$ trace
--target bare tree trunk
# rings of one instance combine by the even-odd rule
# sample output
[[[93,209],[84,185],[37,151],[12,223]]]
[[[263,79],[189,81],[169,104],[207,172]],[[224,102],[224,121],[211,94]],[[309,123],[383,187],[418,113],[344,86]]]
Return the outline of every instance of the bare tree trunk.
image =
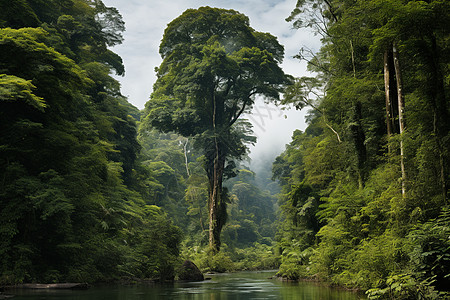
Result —
[[[355,63],[354,50],[352,41],[350,40],[351,57],[352,61],[353,73],[353,77],[356,78],[356,68]]]
[[[207,173],[209,181],[209,201],[208,205],[209,211],[209,247],[213,254],[215,254],[220,251],[220,247],[221,243],[220,238],[221,231],[225,221],[223,218],[223,209],[227,207],[222,198],[223,192],[222,184],[223,180],[223,175],[225,163],[225,159],[223,153],[221,152],[222,147],[218,139],[216,127],[217,105],[215,95],[212,95],[213,105],[213,114],[212,116],[214,137],[213,138],[214,149],[212,153],[214,153],[210,159],[207,169]]]
[[[393,134],[400,132],[398,121],[398,98],[396,78],[393,56],[392,49],[387,49],[384,54],[384,81],[385,87],[386,109],[386,113],[387,133],[389,138]]]
[[[188,165],[187,148],[187,147],[189,140],[190,139],[186,139],[186,141],[183,148],[184,149],[185,165],[188,178],[189,176],[190,178],[190,173]]]
[[[218,196],[219,194],[216,177],[217,176],[215,171],[217,162],[214,162],[213,176],[212,181],[210,178],[209,199],[209,247],[214,253],[219,251],[220,247],[217,243],[220,243],[220,238],[217,242],[217,235],[216,231],[218,221],[217,218],[217,205],[219,201]]]
[[[390,108],[391,106],[391,97],[392,93],[391,92],[390,79],[392,75],[391,76],[390,59],[390,54],[388,50],[386,50],[384,54],[384,82],[385,88],[386,114],[386,118],[387,132],[388,138],[391,137],[392,133],[392,128],[391,123],[392,113]],[[387,151],[391,152],[390,149]]]
[[[399,62],[398,53],[396,46],[394,44],[393,49],[393,55],[395,72],[396,78],[397,88],[398,110],[398,116],[400,135],[400,150],[402,181],[402,197],[404,198],[406,195],[406,173],[404,160],[404,145],[403,141],[404,137],[403,137],[405,129],[405,123],[403,114],[404,112],[403,88],[402,82],[401,71]]]

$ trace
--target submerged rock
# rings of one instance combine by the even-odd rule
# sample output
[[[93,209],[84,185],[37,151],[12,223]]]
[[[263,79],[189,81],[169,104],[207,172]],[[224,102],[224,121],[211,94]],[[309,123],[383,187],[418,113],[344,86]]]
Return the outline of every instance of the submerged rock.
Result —
[[[179,272],[178,279],[182,281],[201,281],[205,280],[203,275],[199,269],[192,261],[188,260],[186,260],[181,267]]]

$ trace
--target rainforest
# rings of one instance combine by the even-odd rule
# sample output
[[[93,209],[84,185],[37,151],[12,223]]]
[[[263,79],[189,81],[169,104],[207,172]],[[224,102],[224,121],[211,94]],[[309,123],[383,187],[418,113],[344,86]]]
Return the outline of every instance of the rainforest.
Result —
[[[273,34],[254,30],[248,17],[237,10],[205,6],[188,9],[168,23],[159,43],[160,65],[153,71],[157,77],[144,109],[135,108],[122,93],[117,76],[126,76],[124,63],[113,47],[122,43],[125,24],[119,10],[98,0],[0,0],[0,287],[24,283],[104,282],[171,282],[180,278],[182,262],[191,260],[203,273],[277,269],[279,279],[292,281],[311,280],[360,291],[369,299],[444,299],[450,297],[450,101],[450,2],[443,0],[298,0],[285,18],[295,30],[311,30],[322,42],[318,52],[299,45],[296,59],[306,63],[311,76],[295,77],[283,71],[284,47]],[[248,163],[251,146],[258,142],[248,117],[260,99],[283,109],[305,110],[307,127],[293,131],[291,140],[277,156],[255,172]]]

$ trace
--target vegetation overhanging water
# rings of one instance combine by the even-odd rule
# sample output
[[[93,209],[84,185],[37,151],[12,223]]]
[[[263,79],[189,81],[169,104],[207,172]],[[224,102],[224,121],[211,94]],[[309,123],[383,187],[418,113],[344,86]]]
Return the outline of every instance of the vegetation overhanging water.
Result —
[[[119,83],[111,74],[125,75],[123,60],[109,48],[122,43],[125,26],[119,11],[97,0],[0,0],[0,286],[19,283],[110,282],[123,279],[174,280],[184,259],[193,260],[202,271],[254,270],[280,267],[279,276],[293,280],[307,278],[365,290],[370,299],[436,299],[450,296],[450,101],[450,0],[298,0],[288,20],[297,29],[311,28],[321,36],[322,47],[316,51],[303,47],[295,57],[308,64],[311,75],[294,79],[281,68],[285,49],[274,35],[252,29],[249,18],[236,10],[206,7],[189,9],[167,24],[160,45],[161,64],[156,70],[157,80],[144,110],[138,111],[121,93]],[[242,117],[252,109],[259,96],[280,106],[308,110],[306,129],[293,131],[292,140],[281,154],[267,162],[257,175],[245,163],[250,145],[256,142],[250,122]]]
[[[355,300],[360,298],[357,294],[343,290],[330,288],[316,283],[306,282],[295,283],[283,282],[276,279],[269,279],[276,273],[273,271],[266,271],[262,272],[246,272],[228,273],[208,275],[210,279],[202,282],[125,286],[106,286],[94,287],[88,290],[76,291],[16,291],[14,299],[21,300],[47,299],[88,300],[110,299],[123,300],[130,300],[177,299],[181,300],[186,299],[196,300],[205,299],[233,299],[237,300],[262,299],[283,299],[310,300],[314,299],[331,300]]]

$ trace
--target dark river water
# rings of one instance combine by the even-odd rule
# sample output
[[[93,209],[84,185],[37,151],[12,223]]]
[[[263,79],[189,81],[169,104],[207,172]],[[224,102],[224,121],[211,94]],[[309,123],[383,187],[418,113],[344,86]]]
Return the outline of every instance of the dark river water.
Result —
[[[203,282],[193,283],[178,283],[167,285],[110,286],[94,287],[87,290],[50,290],[44,291],[16,290],[7,292],[15,295],[12,299],[19,300],[26,299],[30,300],[45,299],[90,300],[137,300],[170,299],[212,300],[245,299],[298,299],[304,300],[308,299],[321,300],[348,300],[363,299],[362,296],[351,292],[327,287],[313,283],[306,282],[294,283],[281,282],[275,279],[267,279],[276,273],[265,271],[263,272],[245,272],[210,275],[206,275],[212,279]]]

